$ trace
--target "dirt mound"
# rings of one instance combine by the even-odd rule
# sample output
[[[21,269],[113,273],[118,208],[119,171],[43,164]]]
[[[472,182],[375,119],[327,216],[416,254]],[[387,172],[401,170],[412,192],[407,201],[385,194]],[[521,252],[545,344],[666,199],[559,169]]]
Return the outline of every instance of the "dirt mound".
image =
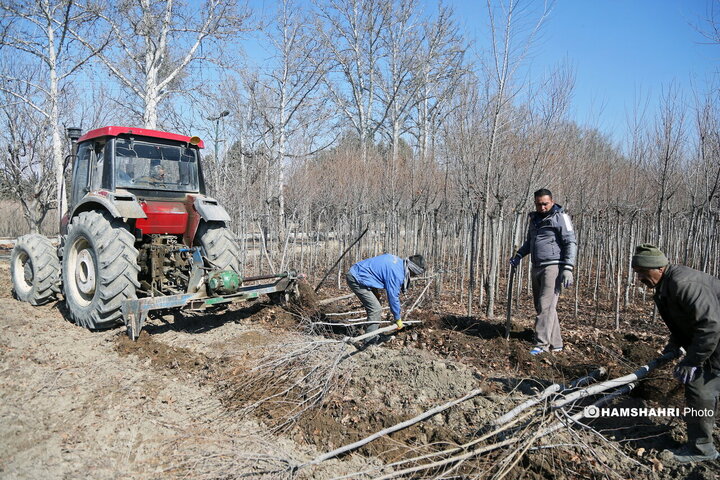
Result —
[[[242,411],[251,405],[254,413],[273,426],[285,429],[292,424],[291,434],[296,441],[313,444],[323,450],[330,450],[355,441],[420,414],[436,406],[461,397],[480,386],[481,382],[474,370],[458,363],[439,359],[430,353],[410,348],[393,349],[378,346],[358,351],[339,342],[328,342],[325,350],[307,350],[301,355],[299,346],[278,345],[278,350],[252,368],[239,369],[233,372],[234,377],[223,379],[227,394],[225,402],[228,407]],[[374,442],[360,449],[361,453],[389,460],[411,449],[423,449],[434,443],[451,444],[463,441],[495,412],[496,405],[493,400],[480,396],[411,427]],[[312,400],[320,383],[329,390],[313,411],[302,412],[296,406]],[[277,352],[283,348],[294,351],[294,355],[282,363],[283,356]],[[258,365],[271,367],[258,369]]]
[[[441,315],[431,312],[423,312],[416,316],[424,322],[421,326],[409,328],[402,344],[432,352],[442,357],[474,366],[489,381],[499,383],[494,387],[507,391],[520,387],[521,391],[531,393],[533,388],[543,388],[552,383],[566,384],[575,379],[587,375],[600,367],[606,368],[608,377],[626,375],[658,356],[665,339],[656,335],[610,332],[589,327],[570,331],[565,334],[565,348],[563,352],[546,354],[539,357],[530,355],[534,333],[528,322],[516,321],[509,340],[504,339],[504,323],[457,315]],[[633,394],[644,399],[654,401],[665,401],[669,396],[677,399],[678,387],[671,374],[671,365],[655,370]]]
[[[300,279],[298,282],[298,291],[299,303],[312,310],[319,310],[319,298],[312,287],[307,281],[306,279]]]
[[[342,385],[328,398],[320,412],[305,419],[300,424],[304,440],[328,449],[356,441],[378,431],[414,417],[436,406],[460,397],[481,386],[481,382],[475,373],[462,364],[440,360],[426,352],[408,348],[396,350],[379,347],[372,347],[353,356],[351,365],[344,366],[340,375]],[[374,442],[361,450],[365,454],[378,456],[388,460],[409,450],[422,449],[434,443],[452,444],[463,441],[472,432],[496,409],[493,400],[480,396],[379,441]]]
[[[210,370],[211,366],[217,367],[217,361],[210,359],[204,355],[185,348],[166,345],[160,342],[154,336],[142,331],[137,340],[133,341],[126,335],[118,334],[115,340],[115,350],[122,355],[135,355],[147,365],[157,368],[176,369],[194,373]]]
[[[299,278],[297,283],[298,293],[296,296],[291,297],[289,304],[287,306],[288,310],[306,319],[319,319],[323,312],[319,302],[320,300],[314,290],[305,278]]]
[[[420,326],[409,328],[403,344],[428,351],[448,360],[458,361],[473,367],[489,382],[489,388],[507,392],[520,387],[523,392],[531,393],[531,388],[541,388],[555,382],[567,383],[574,379],[588,374],[602,365],[599,358],[595,361],[579,361],[575,353],[579,346],[569,345],[564,352],[557,354],[548,354],[539,358],[528,354],[532,346],[533,330],[523,325],[516,325],[509,340],[504,339],[504,325],[475,318],[450,315],[443,316],[430,312],[424,312],[417,315],[424,323]]]
[[[675,363],[671,362],[651,372],[637,387],[632,393],[632,396],[650,401],[654,404],[670,407],[682,407],[684,403],[683,388],[675,379],[671,373]],[[622,357],[632,364],[637,365],[646,364],[649,360],[658,357],[660,344],[652,339],[636,334],[631,333],[623,334],[616,332],[612,335],[622,353]],[[614,373],[620,375],[628,369],[621,371],[622,366],[618,365]]]

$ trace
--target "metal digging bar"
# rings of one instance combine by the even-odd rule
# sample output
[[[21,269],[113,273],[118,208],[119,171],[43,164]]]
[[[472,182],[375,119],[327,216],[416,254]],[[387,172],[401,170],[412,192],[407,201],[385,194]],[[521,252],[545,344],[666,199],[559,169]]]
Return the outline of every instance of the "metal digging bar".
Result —
[[[193,310],[203,310],[210,307],[226,303],[233,303],[256,298],[263,294],[269,294],[279,292],[286,292],[296,285],[297,275],[295,271],[288,271],[279,274],[267,275],[246,278],[242,282],[248,282],[275,279],[275,282],[240,287],[236,293],[220,296],[208,296],[203,291],[174,295],[142,298],[123,301],[122,309],[124,322],[127,328],[127,334],[133,340],[137,339],[144,325],[150,311],[175,308]]]
[[[516,265],[511,265],[509,276],[508,285],[507,306],[505,328],[505,339],[509,339],[512,328],[512,301],[515,275],[516,273]]]

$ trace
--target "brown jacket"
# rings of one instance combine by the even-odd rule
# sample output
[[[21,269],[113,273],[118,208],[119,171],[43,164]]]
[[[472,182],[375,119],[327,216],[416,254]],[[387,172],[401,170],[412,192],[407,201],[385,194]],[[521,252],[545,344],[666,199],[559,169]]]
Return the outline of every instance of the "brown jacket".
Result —
[[[714,373],[720,373],[720,279],[682,265],[668,265],[655,289],[654,300],[660,314],[671,332],[670,343],[685,348],[687,354],[682,363],[693,366],[709,366]]]

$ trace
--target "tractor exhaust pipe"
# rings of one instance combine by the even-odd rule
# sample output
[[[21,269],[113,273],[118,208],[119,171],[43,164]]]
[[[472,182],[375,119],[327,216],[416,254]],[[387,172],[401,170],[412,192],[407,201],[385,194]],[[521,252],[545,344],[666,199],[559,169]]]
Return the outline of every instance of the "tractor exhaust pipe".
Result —
[[[82,129],[77,127],[68,127],[66,130],[67,137],[71,140],[71,153],[70,155],[73,160],[77,156],[77,143],[82,134]]]

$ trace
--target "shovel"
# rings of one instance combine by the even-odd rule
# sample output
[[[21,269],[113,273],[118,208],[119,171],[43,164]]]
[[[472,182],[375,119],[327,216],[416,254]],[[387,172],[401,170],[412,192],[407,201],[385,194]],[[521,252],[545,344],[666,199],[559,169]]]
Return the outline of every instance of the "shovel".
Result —
[[[512,326],[512,300],[514,281],[515,276],[516,272],[516,266],[512,264],[509,275],[508,288],[507,309],[507,313],[505,325],[505,339],[509,339]]]

